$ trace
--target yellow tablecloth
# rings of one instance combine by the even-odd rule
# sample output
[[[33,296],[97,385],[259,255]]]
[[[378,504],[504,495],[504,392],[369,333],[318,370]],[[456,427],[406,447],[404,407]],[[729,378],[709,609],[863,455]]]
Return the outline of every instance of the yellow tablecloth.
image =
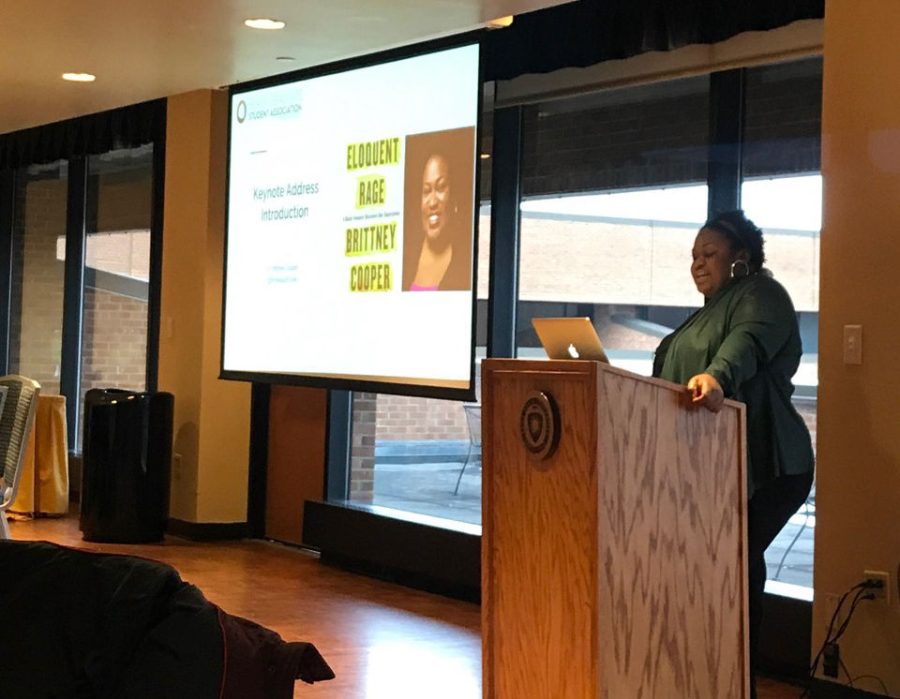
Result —
[[[39,514],[62,515],[68,511],[69,489],[66,413],[66,400],[64,396],[39,394],[34,426],[29,439],[17,496],[9,509],[13,513],[30,515]]]

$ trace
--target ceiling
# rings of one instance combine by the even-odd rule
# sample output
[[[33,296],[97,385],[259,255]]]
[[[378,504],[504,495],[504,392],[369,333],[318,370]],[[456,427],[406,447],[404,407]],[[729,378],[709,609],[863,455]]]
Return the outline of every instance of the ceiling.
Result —
[[[519,14],[564,2],[566,0],[154,0],[1,0],[0,5],[0,134],[195,89],[218,87],[476,28],[496,17]],[[254,30],[243,26],[245,18],[266,17],[284,20],[288,25],[281,31]],[[72,83],[60,79],[63,72],[88,72],[98,76],[94,83]],[[277,60],[286,56],[295,60]]]

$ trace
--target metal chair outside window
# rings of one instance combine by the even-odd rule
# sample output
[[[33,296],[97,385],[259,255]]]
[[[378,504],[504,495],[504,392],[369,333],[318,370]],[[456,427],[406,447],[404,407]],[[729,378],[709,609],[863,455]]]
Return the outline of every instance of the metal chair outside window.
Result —
[[[463,404],[469,436],[469,445],[465,460],[460,471],[453,494],[457,496],[462,477],[468,465],[472,462],[481,462],[481,450],[482,446],[481,433],[481,406],[478,404]]]

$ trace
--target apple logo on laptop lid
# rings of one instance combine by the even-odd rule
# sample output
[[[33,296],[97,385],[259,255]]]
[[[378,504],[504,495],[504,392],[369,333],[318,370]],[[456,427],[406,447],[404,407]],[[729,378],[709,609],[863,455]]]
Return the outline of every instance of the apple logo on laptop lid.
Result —
[[[573,359],[579,359],[579,353],[577,349],[573,343],[570,343],[567,349],[569,356]]]

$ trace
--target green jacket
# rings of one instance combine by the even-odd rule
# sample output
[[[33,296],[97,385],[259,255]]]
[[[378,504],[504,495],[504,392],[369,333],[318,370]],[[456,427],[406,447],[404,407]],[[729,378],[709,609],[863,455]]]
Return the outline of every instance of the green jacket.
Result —
[[[790,400],[794,389],[791,379],[798,367],[802,352],[797,318],[788,293],[777,281],[764,274],[757,274],[731,282],[660,343],[654,361],[654,376],[684,385],[695,374],[706,373],[716,377],[727,397],[746,403],[749,495],[766,483],[781,475],[803,474],[814,470],[814,458],[809,431]]]

